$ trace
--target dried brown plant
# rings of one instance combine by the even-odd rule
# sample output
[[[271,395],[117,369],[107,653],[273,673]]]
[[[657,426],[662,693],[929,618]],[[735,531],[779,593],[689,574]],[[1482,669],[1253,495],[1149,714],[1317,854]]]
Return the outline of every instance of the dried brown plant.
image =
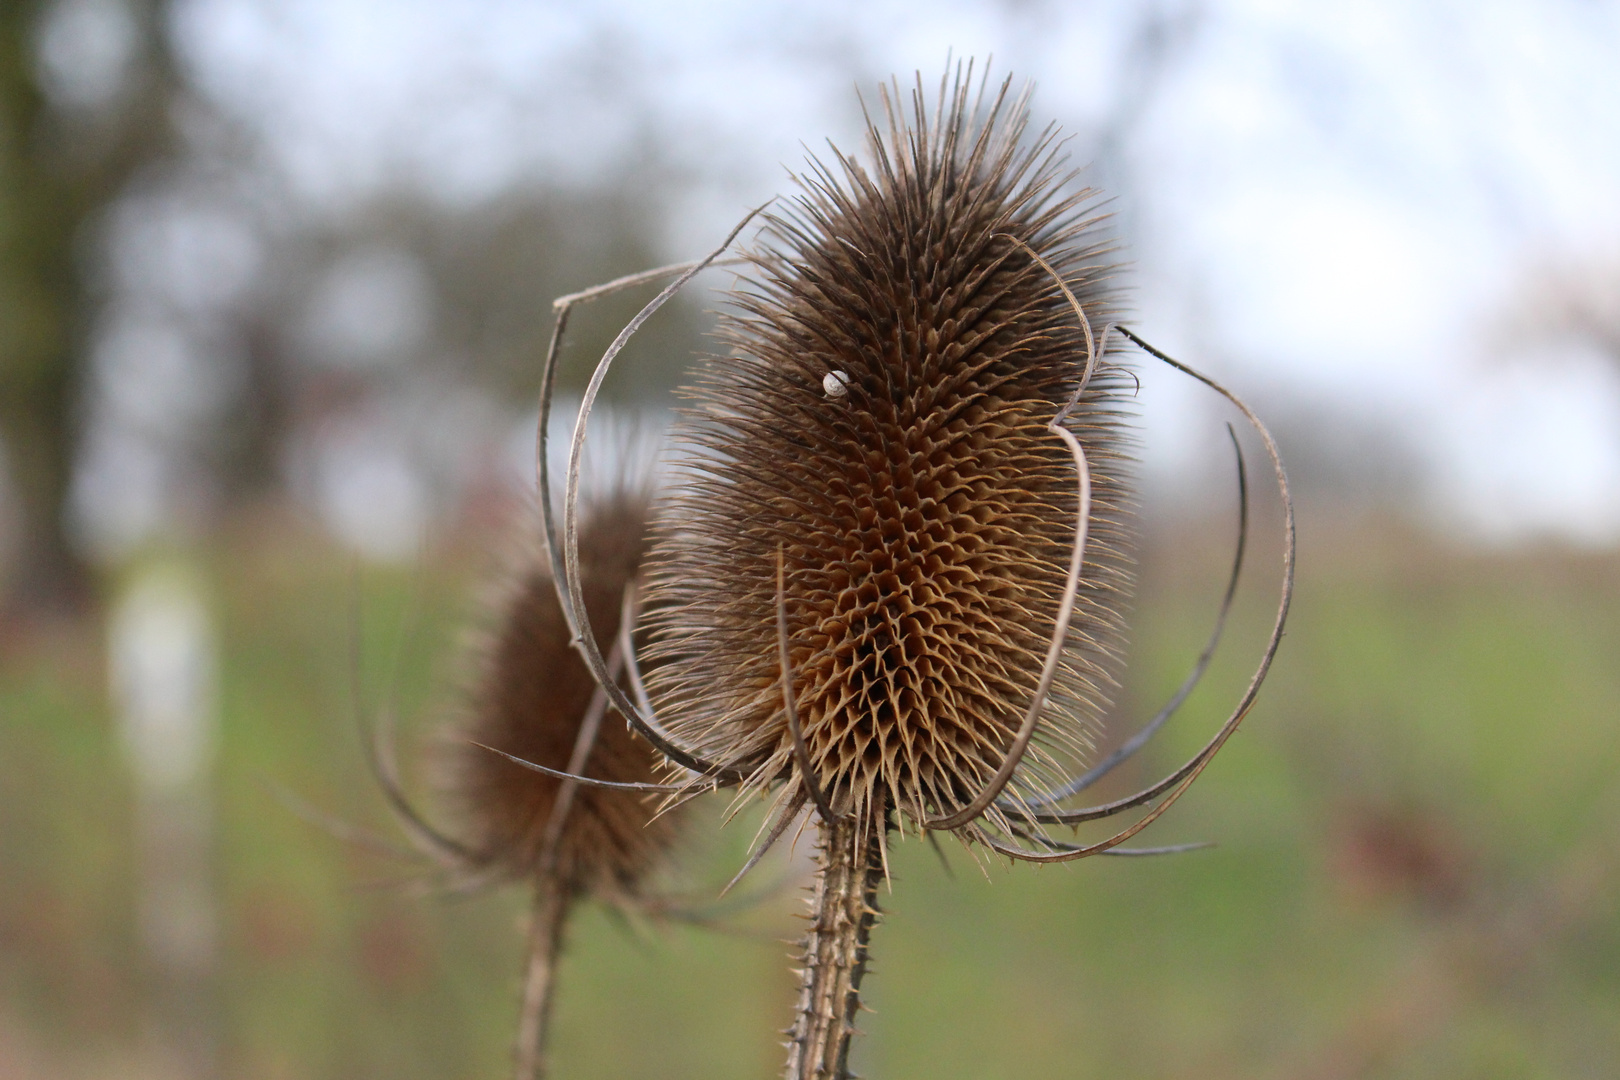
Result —
[[[514,879],[548,876],[566,893],[633,897],[676,835],[674,815],[650,819],[645,798],[631,790],[582,789],[567,780],[530,770],[481,748],[610,781],[651,782],[659,760],[620,718],[607,716],[606,699],[573,649],[547,565],[533,551],[522,557],[491,608],[498,616],[477,647],[476,674],[464,718],[444,741],[442,785],[462,823],[456,831],[477,870],[488,868]],[[635,580],[647,543],[648,500],[643,492],[623,491],[595,503],[581,529],[586,608],[605,648],[612,650],[625,590]],[[570,769],[570,760],[584,752],[585,765]]]
[[[455,817],[451,828],[433,825],[404,795],[394,763],[389,726],[380,724],[368,741],[377,778],[408,834],[460,890],[506,881],[527,883],[532,893],[528,961],[514,1055],[516,1080],[532,1080],[546,1073],[546,1037],[558,955],[569,912],[586,896],[626,910],[662,908],[643,889],[650,875],[664,863],[678,836],[679,810],[659,814],[640,787],[655,780],[662,758],[609,709],[608,697],[574,650],[547,559],[531,539],[519,550],[488,606],[490,619],[471,648],[470,685],[462,714],[440,740],[440,785]],[[616,644],[624,598],[637,579],[648,541],[649,495],[642,489],[624,487],[591,500],[579,525],[579,573],[584,605],[616,678],[622,667]]]
[[[954,832],[963,842],[1033,863],[1172,850],[1120,848],[1185,792],[1251,708],[1281,634],[1291,591],[1294,526],[1285,477],[1270,434],[1241,400],[1119,327],[1112,258],[1090,192],[1075,187],[1053,127],[1029,138],[1027,95],[977,87],[960,67],[930,111],[920,85],[904,111],[897,86],[870,127],[867,165],[835,151],[835,169],[813,161],[792,207],[764,215],[765,238],[742,259],[750,272],[720,324],[724,354],[705,361],[675,433],[681,464],[650,555],[654,669],[645,687],[629,634],[636,621],[631,597],[616,638],[634,702],[599,646],[580,557],[579,466],[588,415],[610,365],[631,335],[690,278],[719,259],[757,210],[705,261],[623,279],[561,300],[541,398],[540,492],[559,596],[581,652],[613,706],[680,771],[663,788],[676,799],[723,785],[773,798],[776,817],[744,871],[807,811],[816,819],[820,853],[786,1073],[791,1079],[845,1077],[891,831]],[[1239,451],[1239,547],[1214,634],[1177,695],[1125,745],[1084,771],[1117,669],[1129,586],[1126,398],[1133,384],[1115,333],[1226,396],[1256,428],[1273,463],[1285,506],[1284,584],[1272,636],[1249,686],[1219,732],[1185,765],[1134,795],[1089,808],[1065,804],[1142,746],[1187,697],[1209,663],[1236,586],[1247,532],[1247,490]],[[574,305],[670,273],[680,273],[615,339],[588,386],[570,451],[560,537],[551,513],[544,440],[558,348]],[[1141,817],[1112,835],[1086,845],[1055,839],[1046,828],[1108,818],[1141,807]]]

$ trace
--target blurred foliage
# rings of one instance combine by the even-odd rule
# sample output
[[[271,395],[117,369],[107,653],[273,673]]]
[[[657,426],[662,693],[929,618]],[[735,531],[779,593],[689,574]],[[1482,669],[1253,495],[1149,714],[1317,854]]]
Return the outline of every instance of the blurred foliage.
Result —
[[[53,106],[41,86],[36,40],[47,4],[17,0],[0,6],[0,441],[20,506],[22,532],[18,565],[0,586],[0,616],[12,609],[71,607],[86,598],[85,570],[67,538],[64,510],[75,456],[84,352],[94,297],[84,265],[94,223],[137,174],[171,152],[175,140],[169,110],[179,84],[163,30],[166,6],[155,0],[139,0],[128,5],[135,45],[121,93],[112,103],[91,113],[72,113]]]
[[[84,556],[115,563],[147,546],[188,542],[243,504],[290,487],[309,497],[311,462],[334,429],[403,443],[410,465],[450,490],[431,510],[453,514],[467,458],[497,456],[512,426],[533,404],[555,296],[654,265],[659,206],[648,190],[660,167],[655,146],[607,182],[573,190],[525,179],[475,202],[447,201],[408,181],[380,185],[353,205],[333,207],[291,190],[258,136],[210,102],[177,57],[171,6],[161,0],[54,0],[0,6],[0,468],[21,529],[15,558],[0,550],[0,622],[80,605],[94,594]],[[698,345],[702,301],[694,289],[639,335],[605,388],[607,398],[645,400],[673,386]],[[111,20],[131,38],[103,97],[80,100],[53,83],[44,43],[53,19],[76,11]],[[578,319],[560,371],[564,393],[582,387],[592,362],[647,296],[627,294],[606,298]],[[81,52],[92,34],[73,26]]]
[[[331,394],[333,385],[347,383],[354,394],[374,392],[379,384],[420,378],[475,384],[503,401],[532,409],[537,397],[541,363],[552,330],[552,300],[659,263],[648,237],[657,231],[652,205],[633,199],[628,184],[578,192],[535,185],[515,188],[473,205],[448,205],[406,190],[390,191],[330,222],[303,222],[274,245],[252,318],[271,359],[303,394]],[[343,370],[307,333],[308,309],[321,293],[323,277],[350,256],[379,252],[402,258],[426,277],[427,328],[423,340],[382,359],[373,370]],[[700,302],[689,299],[674,303],[637,336],[604,390],[610,400],[646,402],[664,395],[677,382],[699,344]],[[565,393],[582,389],[595,363],[617,332],[653,294],[645,288],[595,301],[590,318],[576,317],[562,359],[558,387]]]
[[[1612,554],[1461,555],[1377,523],[1314,519],[1302,535],[1302,579],[1288,638],[1255,714],[1188,797],[1153,832],[1153,842],[1212,839],[1217,849],[1161,860],[1092,860],[1062,868],[982,866],[949,847],[950,877],[923,842],[898,845],[887,919],[877,930],[862,1074],[949,1077],[1606,1077],[1620,1056],[1620,801],[1614,733],[1620,698],[1619,560]],[[361,695],[372,709],[393,697],[406,718],[412,788],[432,789],[422,752],[454,694],[457,636],[476,559],[454,544],[423,570],[353,572],[347,558],[292,519],[273,516],[237,522],[208,557],[224,643],[223,736],[217,788],[223,1073],[245,1079],[502,1076],[516,1008],[522,896],[440,899],[410,890],[406,865],[344,844],[293,815],[265,786],[282,784],[342,819],[390,832],[358,753],[350,713],[351,598],[360,601]],[[0,1079],[160,1075],[143,1054],[143,972],[134,947],[129,792],[103,696],[98,632],[89,626],[10,651],[0,677]],[[791,889],[732,919],[737,932],[619,926],[593,910],[573,926],[562,975],[555,1056],[559,1076],[738,1077],[773,1074],[792,998],[785,939],[798,931]],[[1221,527],[1157,538],[1145,558],[1133,666],[1120,714],[1141,718],[1179,681],[1208,628],[1222,575]],[[1268,620],[1273,552],[1260,536],[1230,638],[1204,686],[1151,750],[1099,795],[1118,794],[1191,752],[1237,693]],[[695,848],[685,882],[708,896],[737,864],[753,829],[749,815]],[[803,865],[778,861],[757,871],[758,888]]]

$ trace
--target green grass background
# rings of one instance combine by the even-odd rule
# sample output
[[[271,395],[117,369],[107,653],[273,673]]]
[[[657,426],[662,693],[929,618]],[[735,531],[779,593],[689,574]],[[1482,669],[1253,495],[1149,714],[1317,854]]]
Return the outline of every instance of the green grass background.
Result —
[[[923,842],[900,845],[876,938],[857,1071],[872,1078],[1198,1077],[1591,1078],[1620,1076],[1620,555],[1547,550],[1495,555],[1453,550],[1395,525],[1306,518],[1295,612],[1273,676],[1239,735],[1145,841],[1215,840],[1216,849],[1159,860],[1095,859],[1053,868],[1013,867],[945,845],[952,875]],[[358,597],[365,694],[398,698],[410,762],[454,698],[456,644],[479,560],[452,544],[422,570],[365,572],[296,524],[272,519],[225,537],[204,561],[223,649],[214,838],[220,953],[212,1001],[221,1075],[259,1080],[502,1077],[514,1021],[523,897],[509,890],[453,901],[408,887],[412,868],[346,846],[298,818],[266,791],[267,777],[345,819],[388,831],[386,814],[362,767],[350,713],[349,644]],[[132,795],[107,703],[101,627],[87,624],[12,636],[0,666],[0,1080],[164,1076],[151,1033],[152,990],[136,944]],[[796,934],[805,852],[761,866],[756,884],[792,883],[715,930],[635,924],[583,909],[570,932],[555,1022],[556,1077],[763,1077],[777,1074],[793,988],[786,939]],[[1223,575],[1223,526],[1161,534],[1145,556],[1119,737],[1178,683],[1207,631]],[[1099,793],[1119,794],[1193,752],[1241,689],[1275,603],[1275,550],[1258,541],[1230,638],[1204,686],[1153,747]],[[678,887],[713,892],[741,859],[758,817],[751,809],[719,831],[720,802],[705,808]]]

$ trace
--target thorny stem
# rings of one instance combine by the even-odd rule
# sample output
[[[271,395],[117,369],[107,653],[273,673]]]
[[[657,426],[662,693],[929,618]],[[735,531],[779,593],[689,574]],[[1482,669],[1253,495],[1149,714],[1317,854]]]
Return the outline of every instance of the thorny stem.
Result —
[[[811,907],[811,923],[803,942],[803,963],[796,1017],[789,1034],[786,1080],[852,1080],[847,1061],[860,1003],[859,988],[866,968],[869,935],[878,918],[877,890],[883,876],[880,830],[887,829],[887,815],[879,811],[866,818],[853,816],[831,822],[820,820],[820,861]]]
[[[536,880],[529,932],[529,957],[521,1007],[519,1029],[515,1047],[514,1077],[518,1080],[541,1080],[547,1072],[545,1044],[554,985],[556,965],[569,904],[555,876],[542,876]]]
[[[558,857],[562,833],[579,788],[578,780],[566,779],[559,786],[545,827],[537,869],[529,935],[529,960],[520,1015],[514,1067],[514,1080],[538,1080],[545,1075],[545,1048],[556,963],[571,898],[566,885],[558,876]],[[583,774],[598,737],[608,701],[599,686],[587,707],[568,762],[567,773],[574,776]],[[608,662],[610,675],[617,679],[622,665],[622,652],[615,645]]]

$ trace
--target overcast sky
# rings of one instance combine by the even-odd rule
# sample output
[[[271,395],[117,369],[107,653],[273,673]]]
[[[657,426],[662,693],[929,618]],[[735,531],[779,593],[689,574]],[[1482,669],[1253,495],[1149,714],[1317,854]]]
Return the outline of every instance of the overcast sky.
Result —
[[[1620,257],[1620,13],[1616,4],[1568,1],[1316,4],[1236,0],[1155,8],[1139,3],[705,3],[439,3],[405,0],[187,0],[179,20],[185,52],[210,95],[264,134],[297,197],[335,214],[382,185],[412,183],[451,201],[476,201],[527,175],[582,186],[632,160],[653,132],[663,150],[656,196],[673,206],[660,246],[674,259],[706,251],[748,207],[787,187],[786,173],[829,139],[857,148],[861,121],[853,88],[890,74],[936,83],[949,52],[1037,82],[1034,114],[1090,139],[1143,77],[1153,80],[1122,145],[1117,204],[1132,228],[1138,328],[1245,388],[1384,418],[1422,451],[1438,481],[1435,518],[1491,539],[1553,533],[1593,543],[1620,539],[1620,368],[1563,343],[1500,345],[1502,326],[1537,269]],[[1151,375],[1148,465],[1158,472],[1191,469],[1216,443],[1187,435],[1194,391]],[[1143,10],[1166,12],[1172,31],[1155,69],[1140,43]]]

